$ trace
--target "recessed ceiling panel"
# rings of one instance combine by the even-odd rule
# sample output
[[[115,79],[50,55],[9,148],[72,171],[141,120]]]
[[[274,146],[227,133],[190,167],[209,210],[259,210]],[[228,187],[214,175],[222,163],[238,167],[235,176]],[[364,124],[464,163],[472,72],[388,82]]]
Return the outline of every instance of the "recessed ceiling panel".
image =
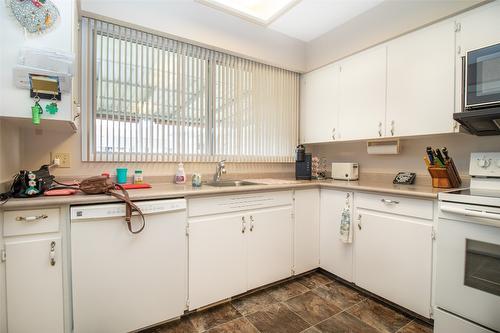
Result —
[[[383,0],[302,0],[270,24],[269,28],[278,31],[287,35],[307,42],[312,40],[357,16],[383,2]]]
[[[196,0],[199,2],[227,12],[250,20],[262,24],[266,25],[285,12],[289,8],[299,1],[297,0]]]

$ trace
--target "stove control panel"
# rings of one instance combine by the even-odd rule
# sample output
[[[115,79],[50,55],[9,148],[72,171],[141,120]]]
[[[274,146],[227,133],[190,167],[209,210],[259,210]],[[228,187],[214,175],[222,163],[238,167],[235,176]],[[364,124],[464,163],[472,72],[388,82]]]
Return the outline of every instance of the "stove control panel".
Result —
[[[469,176],[492,177],[500,177],[500,152],[492,152],[486,153],[471,153],[469,172]]]

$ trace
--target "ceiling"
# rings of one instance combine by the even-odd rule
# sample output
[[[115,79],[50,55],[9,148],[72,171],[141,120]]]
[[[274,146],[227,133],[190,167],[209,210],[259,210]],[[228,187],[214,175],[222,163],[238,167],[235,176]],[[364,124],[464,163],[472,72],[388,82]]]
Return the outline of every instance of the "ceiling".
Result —
[[[269,28],[300,40],[308,42],[318,37],[383,2],[383,0],[302,0],[287,11],[268,26]]]

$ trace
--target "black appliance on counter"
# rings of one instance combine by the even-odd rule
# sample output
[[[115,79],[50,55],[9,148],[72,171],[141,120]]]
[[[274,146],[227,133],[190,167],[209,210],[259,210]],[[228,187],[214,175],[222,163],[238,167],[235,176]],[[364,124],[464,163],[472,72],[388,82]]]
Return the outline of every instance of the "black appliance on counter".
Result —
[[[464,82],[462,99],[463,107],[463,112],[455,113],[452,117],[463,126],[466,130],[472,134],[480,136],[493,135],[500,135],[500,44],[490,46],[468,52],[466,57],[463,58],[462,70],[463,82]]]
[[[295,168],[296,180],[311,180],[312,178],[312,155],[308,153],[305,153],[305,149],[298,153],[297,154],[297,158],[295,164]]]

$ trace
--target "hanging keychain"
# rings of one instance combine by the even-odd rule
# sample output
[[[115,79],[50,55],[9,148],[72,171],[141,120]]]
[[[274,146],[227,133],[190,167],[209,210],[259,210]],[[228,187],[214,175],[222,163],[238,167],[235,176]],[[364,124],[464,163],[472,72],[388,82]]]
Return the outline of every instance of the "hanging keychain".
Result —
[[[46,112],[52,115],[56,114],[58,112],[58,108],[56,95],[54,92],[54,95],[52,99],[50,100],[52,101],[50,104],[46,105]]]
[[[43,109],[39,103],[40,99],[38,95],[37,94],[34,98],[35,104],[31,107],[32,111],[32,123],[35,125],[39,125],[41,120],[41,114],[43,113]]]
[[[31,196],[35,195],[40,193],[40,192],[36,187],[37,183],[35,179],[36,179],[36,175],[32,172],[29,172],[28,175],[28,187],[25,191],[25,194]]]

